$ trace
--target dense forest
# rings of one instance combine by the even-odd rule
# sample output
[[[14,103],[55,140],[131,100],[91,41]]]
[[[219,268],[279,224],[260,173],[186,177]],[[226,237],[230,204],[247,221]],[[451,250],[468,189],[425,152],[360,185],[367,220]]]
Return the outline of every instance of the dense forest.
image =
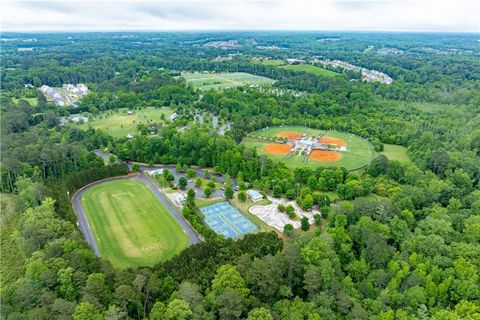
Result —
[[[0,165],[1,211],[1,316],[5,319],[346,319],[480,319],[480,80],[479,45],[474,34],[384,34],[244,32],[240,33],[141,33],[3,34],[1,65],[1,161]],[[108,177],[126,174],[128,162],[208,167],[213,171],[235,177],[240,184],[254,187],[267,194],[293,200],[306,210],[318,205],[323,218],[309,230],[280,237],[275,233],[255,233],[236,241],[207,233],[206,240],[155,266],[118,270],[91,252],[77,226],[69,196],[88,183]],[[275,162],[240,143],[246,135],[261,128],[281,125],[300,125],[320,129],[333,129],[353,133],[371,142],[378,154],[366,169],[350,172],[341,168],[288,168],[281,162]],[[99,129],[81,127],[71,122],[60,126],[60,118],[76,114],[97,116],[123,108],[134,109],[171,107],[179,116],[179,120],[155,123],[155,135],[139,126],[140,135],[116,138]],[[252,57],[275,59],[315,57],[341,60],[387,73],[395,80],[392,85],[351,81],[348,74],[331,78],[254,63]],[[181,71],[242,71],[278,80],[273,86],[257,87],[244,86],[220,91],[197,92],[179,76]],[[33,86],[60,86],[65,83],[86,83],[91,91],[74,107],[56,106]],[[222,135],[208,123],[199,124],[192,121],[199,112],[215,115],[232,126]],[[386,145],[405,146],[410,161],[400,162],[380,154]],[[227,50],[203,45],[211,40],[236,40],[240,46]],[[195,205],[188,203],[184,215],[202,227]],[[108,165],[95,152],[104,148],[116,156]],[[386,47],[403,51],[400,56],[381,54]],[[269,51],[257,48],[250,39],[263,46],[275,46],[282,49]],[[31,38],[32,51],[17,51]],[[233,59],[215,61],[232,53]]]

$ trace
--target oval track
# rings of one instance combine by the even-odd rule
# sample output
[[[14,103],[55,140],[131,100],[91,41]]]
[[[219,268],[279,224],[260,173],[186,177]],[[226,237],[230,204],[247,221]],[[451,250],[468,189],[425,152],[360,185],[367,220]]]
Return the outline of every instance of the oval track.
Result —
[[[145,184],[150,189],[157,199],[161,203],[180,225],[187,235],[188,237],[189,245],[195,244],[201,241],[198,234],[193,228],[183,217],[177,208],[172,205],[169,201],[145,175],[139,173],[139,175],[124,177],[126,176],[108,178],[103,180],[94,182],[78,190],[73,196],[71,200],[72,206],[77,217],[77,223],[85,239],[97,256],[100,256],[98,248],[87,218],[81,203],[81,198],[85,191],[97,185],[107,181],[130,179],[137,180]]]

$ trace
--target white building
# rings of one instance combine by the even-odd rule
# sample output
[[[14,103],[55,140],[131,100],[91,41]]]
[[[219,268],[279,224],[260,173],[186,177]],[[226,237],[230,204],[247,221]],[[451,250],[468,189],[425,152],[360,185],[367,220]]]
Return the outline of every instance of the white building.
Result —
[[[258,192],[258,191],[251,189],[249,190],[247,190],[247,194],[248,198],[255,202],[259,201],[263,199],[263,195]]]

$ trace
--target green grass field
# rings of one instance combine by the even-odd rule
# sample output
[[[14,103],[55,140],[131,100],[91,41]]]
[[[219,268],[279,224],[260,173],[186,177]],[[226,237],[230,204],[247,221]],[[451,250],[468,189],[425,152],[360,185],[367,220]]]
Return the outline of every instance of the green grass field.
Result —
[[[138,266],[150,266],[160,261],[167,260],[188,246],[188,238],[183,229],[143,183],[133,180],[116,180],[102,183],[86,191],[80,200],[84,208],[101,256],[111,262],[114,267],[121,269]]]
[[[407,153],[407,148],[399,145],[384,144],[384,151],[380,153],[385,155],[390,160],[397,160],[403,163],[411,163],[411,159],[409,157]]]
[[[335,131],[324,131],[297,126],[287,126],[283,127],[273,127],[259,130],[252,133],[241,142],[247,146],[255,148],[259,154],[266,154],[271,160],[282,161],[290,168],[294,168],[308,166],[313,168],[322,167],[344,167],[349,170],[354,170],[368,164],[375,155],[375,152],[369,142],[354,135],[347,133]],[[297,155],[292,156],[286,160],[284,155],[271,154],[264,152],[264,146],[272,142],[262,138],[275,138],[279,132],[294,132],[302,134],[307,132],[309,136],[318,136],[321,134],[331,137],[340,138],[346,142],[347,151],[340,153],[342,157],[339,161],[333,162],[323,162],[310,159],[305,164],[303,158]]]
[[[300,71],[326,77],[335,77],[340,75],[341,74],[326,69],[309,64],[297,64],[293,65],[289,65],[283,66],[281,68],[294,71]]]
[[[263,60],[256,62],[263,65],[276,67],[281,66],[286,64],[287,63],[283,60],[279,59],[263,59]]]
[[[18,104],[20,100],[24,100],[28,101],[31,106],[37,106],[38,104],[38,98],[29,98],[23,97],[18,99],[16,98],[12,98],[13,103]]]
[[[226,73],[182,73],[182,76],[188,84],[192,85],[194,89],[205,91],[206,90],[211,90],[226,89],[246,85],[254,85],[273,84],[275,80],[247,73],[240,72]]]
[[[105,131],[112,136],[116,138],[124,137],[128,134],[137,135],[137,125],[142,123],[145,124],[158,122],[162,122],[161,115],[165,115],[165,120],[170,120],[170,116],[173,114],[173,110],[167,107],[157,108],[150,107],[138,110],[134,110],[134,114],[130,115],[127,114],[128,110],[126,109],[119,109],[117,113],[112,111],[101,113],[86,124],[80,125],[81,128],[85,129],[90,126],[96,129],[100,129]]]

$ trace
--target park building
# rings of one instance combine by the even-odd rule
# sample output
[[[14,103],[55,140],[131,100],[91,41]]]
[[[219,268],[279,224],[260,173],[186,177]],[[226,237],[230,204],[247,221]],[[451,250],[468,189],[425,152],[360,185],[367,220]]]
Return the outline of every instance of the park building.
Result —
[[[251,190],[247,190],[247,194],[248,198],[255,202],[259,201],[263,199],[263,195],[257,191],[255,190],[249,189]]]

